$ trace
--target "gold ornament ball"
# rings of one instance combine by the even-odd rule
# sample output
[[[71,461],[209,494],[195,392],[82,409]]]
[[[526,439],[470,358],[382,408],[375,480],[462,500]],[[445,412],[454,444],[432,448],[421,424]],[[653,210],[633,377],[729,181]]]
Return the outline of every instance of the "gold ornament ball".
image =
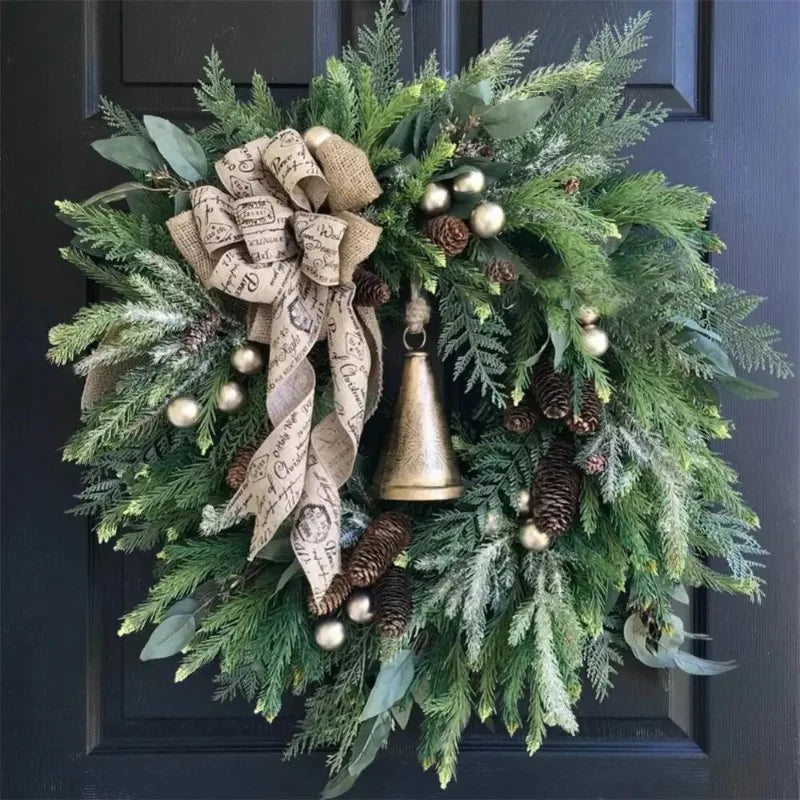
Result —
[[[237,347],[231,355],[231,363],[234,369],[239,373],[248,375],[259,372],[264,367],[264,357],[259,347],[252,343],[248,342]]]
[[[315,625],[313,634],[316,643],[321,649],[329,651],[335,650],[342,646],[346,637],[346,630],[342,621],[334,618],[327,618],[318,621]]]
[[[303,139],[306,146],[313,156],[319,147],[328,139],[333,135],[331,130],[324,126],[318,125],[310,128],[305,131],[303,135]]]
[[[372,622],[375,616],[375,611],[372,593],[366,589],[356,589],[350,596],[346,602],[345,609],[348,617],[352,622],[365,624]]]
[[[479,194],[484,191],[486,184],[486,179],[484,174],[481,170],[474,168],[460,174],[453,179],[452,184],[452,191],[457,194]]]
[[[426,186],[422,197],[420,201],[419,206],[423,212],[430,216],[435,216],[444,213],[449,209],[451,202],[449,190],[441,184],[432,182]]]
[[[583,330],[583,341],[586,351],[591,355],[595,357],[599,357],[605,354],[609,346],[609,338],[605,331],[595,325],[586,325]]]
[[[517,512],[520,514],[528,514],[530,509],[530,502],[531,500],[529,490],[524,489],[519,491],[517,498]]]
[[[479,237],[484,238],[490,238],[496,236],[502,229],[505,222],[505,214],[502,208],[499,204],[487,201],[479,204],[472,210],[470,217],[470,227],[473,233]]]
[[[239,410],[245,402],[246,397],[246,393],[243,387],[237,381],[227,381],[221,385],[217,394],[215,401],[216,406],[220,411],[231,413]]]
[[[547,549],[550,543],[550,537],[538,528],[532,519],[528,519],[521,524],[519,531],[519,541],[525,549],[535,552],[541,552]]]
[[[174,426],[180,428],[188,428],[194,426],[198,421],[200,415],[201,409],[197,400],[189,396],[179,396],[171,400],[167,407],[167,416],[170,423]]]
[[[599,314],[596,309],[589,307],[580,307],[578,314],[579,323],[583,326],[591,325],[597,322],[599,318]]]
[[[486,516],[485,525],[485,529],[488,533],[493,534],[497,532],[499,528],[500,521],[499,517],[497,513],[493,511],[489,511]]]

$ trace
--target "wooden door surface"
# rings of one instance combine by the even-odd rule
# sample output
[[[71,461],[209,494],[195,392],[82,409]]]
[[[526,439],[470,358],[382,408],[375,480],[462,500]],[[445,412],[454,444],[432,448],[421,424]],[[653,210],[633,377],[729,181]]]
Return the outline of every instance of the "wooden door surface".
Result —
[[[272,726],[253,714],[247,704],[215,704],[209,671],[175,685],[172,663],[137,661],[144,636],[117,638],[117,621],[146,591],[152,564],[95,544],[83,519],[64,515],[78,486],[77,472],[61,463],[59,449],[78,420],[79,380],[45,364],[46,331],[93,297],[95,290],[57,258],[69,233],[53,218],[53,199],[85,197],[118,181],[119,173],[87,146],[103,135],[97,107],[101,93],[133,111],[187,121],[197,116],[191,87],[212,44],[217,46],[233,79],[245,88],[254,67],[267,77],[279,101],[290,101],[374,12],[376,2],[336,0],[30,2],[2,2],[2,459],[2,797],[7,798],[314,798],[325,781],[323,756],[283,764],[280,754],[302,708],[293,700]],[[418,771],[413,733],[399,734],[361,779],[352,796],[363,798],[798,797],[798,451],[798,391],[792,382],[771,405],[727,401],[726,411],[737,420],[737,436],[727,451],[762,522],[763,540],[769,551],[767,598],[759,609],[726,597],[693,597],[693,626],[715,637],[705,654],[739,659],[740,669],[710,681],[674,675],[665,691],[658,674],[629,659],[610,698],[602,704],[582,700],[580,736],[551,735],[537,757],[528,758],[523,744],[474,724],[465,734],[457,782],[441,795],[433,775]],[[435,47],[449,72],[501,36],[540,31],[530,66],[566,59],[574,42],[608,20],[620,22],[646,7],[653,11],[648,61],[629,93],[640,101],[662,102],[674,110],[669,119],[636,153],[636,168],[665,170],[672,181],[708,188],[717,200],[711,224],[730,248],[714,262],[724,279],[769,298],[760,315],[783,331],[789,355],[798,362],[800,159],[796,133],[800,127],[800,6],[792,2],[573,0],[413,0],[401,18],[407,75]]]

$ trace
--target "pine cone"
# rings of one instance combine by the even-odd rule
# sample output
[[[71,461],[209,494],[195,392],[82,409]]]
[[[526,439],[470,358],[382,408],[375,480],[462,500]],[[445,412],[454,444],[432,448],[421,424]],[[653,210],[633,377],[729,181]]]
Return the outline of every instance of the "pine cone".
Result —
[[[606,459],[602,454],[596,453],[587,457],[585,461],[580,465],[583,472],[589,475],[594,475],[604,473],[606,466]]]
[[[313,594],[309,593],[307,601],[308,612],[313,616],[322,616],[330,614],[340,608],[352,590],[352,586],[346,575],[340,573],[334,576],[325,594],[318,604],[315,600]]]
[[[470,235],[469,229],[464,221],[456,217],[441,215],[428,221],[425,232],[429,239],[442,249],[447,257],[454,257],[460,255],[467,246]]]
[[[374,307],[381,306],[391,298],[391,289],[383,280],[374,273],[364,268],[357,268],[354,275],[354,282],[356,287],[353,304],[357,306],[365,306]]]
[[[565,192],[569,194],[574,194],[578,192],[580,188],[580,181],[576,178],[571,178],[563,183],[562,187]]]
[[[497,259],[487,264],[484,270],[486,277],[494,283],[498,284],[502,287],[507,286],[516,281],[517,277],[516,268],[512,262],[505,260]]]
[[[257,449],[256,445],[252,444],[240,448],[236,453],[228,469],[226,476],[226,482],[233,490],[237,490],[244,482],[249,464]]]
[[[402,550],[409,545],[411,537],[411,520],[407,515],[396,511],[388,511],[376,518],[364,532],[355,548],[347,570],[347,576],[354,587],[366,587],[375,583],[379,577],[385,573]]]
[[[410,576],[406,570],[393,566],[380,578],[375,587],[376,617],[382,637],[399,638],[405,631],[411,619],[412,605],[412,582]]]
[[[571,442],[557,440],[552,443],[549,449],[539,462],[531,487],[531,507],[532,517],[538,528],[553,538],[562,535],[570,527],[578,506],[581,475],[573,463],[574,454]]]
[[[571,398],[571,382],[566,372],[555,372],[549,359],[543,357],[534,367],[531,379],[531,391],[535,400],[545,417],[552,419],[564,419],[570,412],[572,407]]]
[[[186,331],[180,351],[181,355],[194,355],[198,353],[215,337],[221,326],[222,322],[222,318],[219,312],[215,311],[209,311],[201,320]]]
[[[530,432],[534,426],[537,420],[537,415],[535,410],[530,404],[523,402],[516,406],[510,403],[506,407],[504,419],[504,426],[510,432],[521,436]]]
[[[596,393],[592,382],[587,380],[584,383],[581,396],[580,415],[571,417],[566,423],[567,427],[574,433],[580,435],[584,435],[592,433],[596,431],[599,424],[600,416],[600,401]]]
[[[331,614],[339,608],[353,590],[353,586],[345,573],[348,564],[353,556],[353,548],[342,548],[342,571],[334,575],[330,585],[318,604],[313,595],[309,591],[307,601],[308,613],[315,617],[323,617],[327,614]]]

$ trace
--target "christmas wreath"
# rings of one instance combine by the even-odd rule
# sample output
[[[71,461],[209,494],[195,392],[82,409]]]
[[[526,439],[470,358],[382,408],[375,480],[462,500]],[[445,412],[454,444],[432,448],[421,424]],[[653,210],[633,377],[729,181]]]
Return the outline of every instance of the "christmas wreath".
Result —
[[[182,653],[177,681],[216,660],[219,699],[242,694],[270,721],[287,691],[307,696],[306,716],[287,753],[330,748],[328,798],[348,790],[396,726],[405,727],[414,706],[421,708],[420,762],[436,768],[443,786],[455,775],[459,737],[471,716],[500,719],[511,734],[524,727],[527,749],[535,753],[550,725],[574,734],[582,673],[602,699],[626,648],[646,665],[712,675],[733,665],[701,659],[681,647],[689,636],[673,605],[688,602],[686,586],[759,597],[757,517],[739,498],[735,473],[708,445],[729,435],[717,391],[765,398],[770,392],[736,375],[735,368],[791,374],[772,328],[742,324],[760,300],[719,282],[705,257],[724,248],[705,224],[711,198],[691,187],[669,185],[661,173],[626,173],[623,152],[666,117],[663,108],[625,104],[623,86],[639,66],[647,15],[603,29],[565,65],[522,71],[535,37],[499,41],[456,75],[443,78],[433,55],[409,84],[398,80],[399,37],[386,2],[375,19],[291,108],[278,109],[261,75],[253,75],[251,98],[241,101],[213,51],[196,96],[215,121],[201,130],[182,129],[159,117],[137,118],[106,99],[102,109],[114,136],[92,144],[102,156],[130,170],[134,179],[80,202],[58,202],[59,215],[76,233],[61,255],[116,296],[85,308],[51,331],[49,358],[86,376],[82,426],[65,447],[65,459],[84,466],[85,485],[76,512],[97,518],[97,535],[120,551],[158,550],[157,576],[146,600],[124,617],[121,635],[158,623],[140,656],[144,660]],[[431,361],[437,354],[445,368],[447,417]],[[403,369],[383,371],[384,355]],[[398,332],[384,348],[381,330]]]

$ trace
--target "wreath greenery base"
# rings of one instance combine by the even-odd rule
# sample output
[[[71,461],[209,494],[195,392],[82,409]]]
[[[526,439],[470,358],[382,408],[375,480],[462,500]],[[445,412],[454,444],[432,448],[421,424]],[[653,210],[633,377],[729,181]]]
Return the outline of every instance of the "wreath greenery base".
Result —
[[[72,321],[51,330],[49,358],[59,364],[75,361],[78,374],[116,370],[113,385],[87,412],[64,457],[83,466],[85,485],[75,512],[96,518],[98,537],[122,552],[157,550],[156,578],[146,600],[125,616],[119,634],[132,634],[160,621],[141,658],[182,653],[175,680],[184,680],[211,661],[219,664],[216,698],[247,697],[267,720],[275,719],[287,691],[306,696],[306,715],[286,754],[330,748],[328,798],[346,791],[415,706],[421,709],[419,760],[446,784],[455,776],[459,738],[470,718],[497,719],[534,754],[552,725],[577,734],[575,707],[585,677],[599,698],[606,696],[625,650],[650,666],[711,674],[731,666],[697,658],[680,647],[687,636],[674,605],[687,602],[686,586],[759,597],[757,518],[738,495],[735,472],[708,446],[732,428],[720,415],[719,389],[765,398],[770,392],[737,376],[735,368],[790,375],[785,357],[773,350],[774,329],[743,324],[760,301],[720,282],[705,257],[724,248],[705,224],[711,198],[693,188],[669,185],[662,174],[625,172],[624,152],[666,117],[662,107],[628,105],[622,88],[639,66],[647,15],[603,29],[565,65],[523,71],[534,37],[499,41],[454,76],[443,78],[433,55],[407,85],[398,79],[399,37],[386,2],[370,28],[311,84],[308,95],[285,111],[277,107],[262,76],[254,74],[250,99],[241,101],[213,51],[196,96],[214,122],[192,132],[138,118],[105,99],[102,112],[114,136],[93,146],[103,155],[131,169],[133,179],[81,203],[59,202],[60,215],[76,232],[61,256],[118,296],[80,310]],[[191,186],[211,181],[209,165],[229,150],[289,126],[301,130],[323,125],[364,150],[384,191],[362,214],[384,230],[369,268],[390,287],[394,296],[380,311],[384,325],[397,324],[401,291],[410,283],[429,292],[440,320],[438,351],[447,366],[454,443],[466,486],[458,502],[403,506],[414,522],[412,543],[399,560],[413,579],[414,618],[400,639],[381,637],[375,625],[349,625],[345,645],[332,653],[314,642],[305,584],[283,531],[250,563],[251,522],[243,521],[213,536],[200,535],[232,495],[225,479],[238,454],[265,436],[265,376],[250,375],[242,409],[221,416],[214,399],[230,375],[230,354],[247,337],[244,309],[205,289],[178,254],[163,223],[186,205]],[[447,182],[477,166],[489,180],[484,195],[506,212],[501,235],[471,238],[457,256],[432,241],[418,205],[431,181]],[[527,551],[518,542],[520,493],[524,499],[554,442],[566,442],[582,475],[578,509],[567,531],[542,552]],[[363,440],[357,468],[343,491],[343,543],[353,543],[382,508],[366,490],[377,455],[376,435]],[[516,409],[531,407],[532,385],[549,374],[568,387],[572,425],[536,414],[524,425]],[[178,430],[167,423],[164,408],[173,396],[189,394],[200,404],[196,427]],[[586,309],[593,309],[612,345],[603,355],[586,340]],[[598,400],[592,431],[577,424],[585,391]],[[330,383],[320,362],[316,403],[320,416],[330,405]],[[478,199],[465,196],[449,208],[448,217],[466,220]]]

